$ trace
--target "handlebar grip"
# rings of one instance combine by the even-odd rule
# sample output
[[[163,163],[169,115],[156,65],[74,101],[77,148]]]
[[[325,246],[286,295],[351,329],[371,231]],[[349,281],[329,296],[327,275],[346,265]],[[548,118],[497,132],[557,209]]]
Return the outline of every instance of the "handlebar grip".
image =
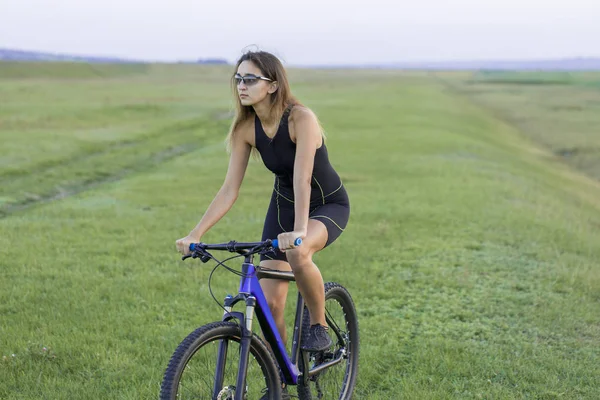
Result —
[[[302,239],[300,238],[296,238],[294,242],[294,245],[297,246],[301,245],[302,241]],[[272,246],[274,247],[278,247],[278,241],[277,239],[273,239],[272,242]]]
[[[191,243],[189,246],[189,251],[193,253],[195,248],[196,243]],[[192,254],[190,254],[182,256],[182,260],[185,260],[192,257]]]

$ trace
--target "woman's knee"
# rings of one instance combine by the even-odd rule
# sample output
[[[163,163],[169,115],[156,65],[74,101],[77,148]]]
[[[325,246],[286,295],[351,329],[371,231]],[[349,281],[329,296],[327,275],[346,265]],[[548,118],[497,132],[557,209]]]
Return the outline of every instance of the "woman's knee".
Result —
[[[286,251],[286,256],[293,270],[296,271],[302,268],[308,264],[312,264],[312,257],[314,253],[310,247],[301,245],[297,247]]]
[[[293,270],[297,271],[305,267],[312,265],[312,258],[314,254],[324,248],[326,244],[328,236],[328,232],[326,226],[321,221],[310,219],[308,223],[308,233],[302,244],[292,249],[286,251],[286,257]]]

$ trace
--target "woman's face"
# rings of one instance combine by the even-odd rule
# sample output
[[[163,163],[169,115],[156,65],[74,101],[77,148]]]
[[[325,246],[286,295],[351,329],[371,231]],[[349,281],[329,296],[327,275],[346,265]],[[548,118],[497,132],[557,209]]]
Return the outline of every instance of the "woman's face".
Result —
[[[270,94],[276,91],[276,83],[273,82],[264,77],[263,73],[250,61],[246,60],[239,65],[236,75],[237,90],[240,101],[243,106],[252,106],[262,101]]]

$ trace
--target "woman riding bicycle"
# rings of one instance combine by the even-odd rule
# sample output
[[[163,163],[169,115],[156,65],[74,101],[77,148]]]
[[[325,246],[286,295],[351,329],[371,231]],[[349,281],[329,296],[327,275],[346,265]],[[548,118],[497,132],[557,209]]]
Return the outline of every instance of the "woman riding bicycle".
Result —
[[[271,269],[293,271],[300,292],[310,312],[310,335],[301,348],[308,351],[323,351],[332,345],[325,318],[325,303],[323,279],[319,270],[312,260],[313,255],[335,241],[344,230],[349,218],[349,199],[340,178],[330,163],[320,123],[312,111],[298,102],[291,92],[285,69],[277,57],[267,52],[246,52],[238,61],[232,83],[236,107],[236,113],[227,138],[230,160],[224,183],[199,222],[187,236],[176,241],[177,250],[185,255],[189,254],[189,244],[200,242],[203,235],[230,210],[237,198],[252,151],[258,151],[266,167],[274,173],[274,186],[263,229],[262,240],[278,238],[279,248],[272,256],[262,254],[260,266]],[[260,282],[283,340],[287,341],[284,317],[284,310],[289,282],[263,278]],[[293,245],[296,238],[303,238],[300,246]]]

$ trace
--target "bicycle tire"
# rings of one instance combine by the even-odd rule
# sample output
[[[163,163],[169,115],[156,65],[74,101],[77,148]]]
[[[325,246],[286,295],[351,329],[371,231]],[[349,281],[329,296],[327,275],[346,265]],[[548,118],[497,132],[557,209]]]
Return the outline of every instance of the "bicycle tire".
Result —
[[[327,282],[325,286],[325,292],[326,312],[331,318],[332,308],[328,303],[334,301],[341,307],[343,324],[339,316],[334,320],[347,342],[346,351],[347,357],[341,363],[328,368],[311,378],[307,385],[301,376],[297,388],[299,400],[328,399],[349,400],[352,396],[356,382],[358,370],[359,350],[359,336],[358,319],[353,301],[348,291],[342,286],[333,282]],[[325,361],[339,350],[339,341],[334,332],[335,327],[330,326],[329,333],[335,345],[330,350],[319,354]],[[305,340],[310,326],[310,317],[307,309],[305,306],[303,318],[303,340]],[[301,354],[298,362],[300,372],[304,375],[306,371],[310,369],[312,365],[304,366],[304,359]],[[315,365],[322,361],[312,357],[311,362]],[[323,393],[323,382],[326,386],[327,393]],[[342,374],[343,372],[343,377],[340,382],[336,382]],[[336,376],[332,376],[334,371],[331,369],[336,369]],[[345,367],[342,372],[339,366]]]
[[[211,343],[217,346],[220,340],[225,339],[232,343],[237,343],[236,351],[238,349],[242,334],[240,326],[232,322],[215,322],[200,327],[190,334],[182,341],[173,354],[164,375],[161,387],[160,400],[166,400],[185,399],[180,389],[181,381],[184,371],[191,368],[190,363],[199,350],[205,347],[212,349]],[[264,382],[258,382],[254,381],[246,383],[246,397],[248,397],[248,389],[250,385],[255,385],[253,389],[255,394],[264,387],[268,388],[269,400],[278,400],[281,395],[281,383],[278,369],[270,352],[264,343],[257,335],[253,334],[251,341],[249,358],[256,361],[264,378]],[[195,386],[197,381],[204,381],[206,394],[202,395],[195,393],[193,398],[212,399],[216,398],[208,377],[212,380],[213,374],[198,374],[198,379],[193,381]],[[238,352],[229,348],[227,354],[235,356]],[[231,399],[231,395],[222,394],[220,399]],[[226,383],[235,385],[235,379],[228,379]],[[210,368],[210,356],[205,364]],[[236,372],[238,367],[235,363],[231,363]],[[212,367],[216,370],[216,356]],[[225,386],[221,392],[225,390],[231,386]],[[197,357],[202,359],[202,354]],[[232,393],[236,392],[234,387]]]

